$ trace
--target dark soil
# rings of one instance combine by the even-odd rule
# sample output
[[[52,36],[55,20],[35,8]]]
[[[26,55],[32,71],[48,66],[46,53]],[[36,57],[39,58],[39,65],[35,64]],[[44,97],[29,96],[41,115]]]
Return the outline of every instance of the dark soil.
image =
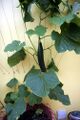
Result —
[[[23,116],[22,114],[18,120],[51,120],[48,116],[48,115],[44,113],[37,115],[32,111],[28,111],[28,112],[23,113]]]
[[[38,107],[33,107],[29,109],[25,112],[22,114],[18,120],[52,120],[52,118],[49,112],[51,111],[48,111],[49,108],[45,106],[42,105]],[[36,114],[36,111],[38,108],[42,108],[43,110],[44,111],[40,114]],[[46,113],[46,111],[47,111],[47,112]]]

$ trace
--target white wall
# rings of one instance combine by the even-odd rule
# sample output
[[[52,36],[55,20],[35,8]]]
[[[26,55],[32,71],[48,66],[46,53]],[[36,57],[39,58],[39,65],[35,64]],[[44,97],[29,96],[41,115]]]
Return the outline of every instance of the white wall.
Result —
[[[21,13],[20,8],[17,8],[18,4],[19,6],[18,0],[0,0],[0,100],[3,102],[4,97],[6,93],[7,93],[9,89],[6,87],[6,83],[12,78],[14,77],[18,78],[20,82],[22,82],[25,74],[28,72],[33,63],[30,58],[30,56],[27,56],[26,60],[17,65],[16,67],[10,68],[7,63],[7,57],[8,57],[10,53],[4,53],[4,47],[13,40],[17,40],[26,41],[27,45],[29,45],[29,41],[26,35],[25,34],[25,27],[23,22]],[[71,105],[67,107],[56,101],[48,100],[50,99],[46,98],[43,100],[47,105],[48,103],[50,107],[56,110],[59,109],[64,108],[69,111],[71,110],[78,109],[79,111],[80,107],[80,56],[75,54],[74,52],[67,52],[62,54],[58,54],[54,49],[53,54],[56,65],[59,67],[59,71],[58,74],[59,78],[64,84],[63,90],[64,89],[66,94],[69,94],[71,101]],[[33,15],[35,15],[36,17],[35,23],[29,23],[26,25],[28,29],[31,28],[33,27],[31,26],[36,26],[37,23],[38,25],[39,20],[39,16],[38,18],[37,15],[40,11],[36,8],[37,9],[33,9]],[[52,25],[48,25],[47,20],[46,21],[45,19],[44,24],[49,27],[48,35],[52,28],[53,28]],[[44,45],[50,45],[51,43],[50,41],[49,43],[49,38],[45,40]],[[37,38],[33,37],[34,38],[33,41],[36,46],[36,44]],[[55,26],[54,27],[54,29],[57,29]],[[49,54],[49,51],[46,52]],[[48,62],[47,60],[46,62]]]

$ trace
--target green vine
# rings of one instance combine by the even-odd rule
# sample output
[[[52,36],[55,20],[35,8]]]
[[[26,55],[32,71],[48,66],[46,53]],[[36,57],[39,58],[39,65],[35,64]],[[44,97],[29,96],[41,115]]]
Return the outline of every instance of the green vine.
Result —
[[[0,110],[4,108],[5,108],[3,103],[0,101],[1,106]]]
[[[31,13],[32,4],[35,4],[41,11],[40,15],[39,16],[40,20],[38,25],[33,29],[26,29],[26,33],[32,46],[31,47],[27,47],[26,43],[24,42],[14,40],[14,41],[6,46],[4,51],[7,52],[13,52],[13,54],[12,55],[8,57],[8,64],[12,67],[16,65],[20,62],[24,60],[29,53],[31,55],[38,66],[38,69],[36,69],[36,64],[34,68],[34,64],[32,68],[32,69],[26,74],[22,84],[20,85],[18,84],[18,80],[16,80],[16,78],[10,80],[10,82],[6,86],[11,88],[10,89],[14,88],[16,84],[18,87],[17,91],[10,92],[5,96],[5,100],[6,106],[5,106],[8,116],[8,120],[16,120],[26,109],[26,104],[34,105],[35,104],[40,104],[42,101],[43,97],[47,96],[51,99],[57,100],[61,102],[61,103],[65,105],[69,105],[70,104],[70,100],[68,95],[65,95],[63,89],[62,90],[63,85],[59,80],[58,76],[57,76],[56,72],[60,71],[59,70],[55,64],[54,59],[51,52],[53,45],[59,53],[61,52],[70,51],[74,50],[77,54],[80,54],[80,15],[79,17],[80,9],[80,2],[76,1],[71,4],[70,4],[68,0],[64,1],[65,0],[19,0],[19,1],[24,22],[34,22],[35,18],[34,19]],[[45,27],[47,26],[42,25],[42,21],[44,20],[47,19],[49,23],[49,24],[59,26],[59,27],[61,31],[60,33],[54,30],[48,35],[46,35],[48,28]],[[43,42],[42,42],[46,37],[51,38],[52,42],[53,41],[52,45],[51,45],[46,48],[43,47]],[[49,65],[45,65],[45,55],[44,51],[50,50],[50,57],[46,58],[49,59],[50,61]],[[32,37],[30,37],[37,34],[38,38],[38,47],[37,49],[32,41]],[[61,4],[62,6],[64,11],[61,10]],[[44,13],[44,15],[42,18],[42,13]],[[30,51],[31,48],[33,52]]]

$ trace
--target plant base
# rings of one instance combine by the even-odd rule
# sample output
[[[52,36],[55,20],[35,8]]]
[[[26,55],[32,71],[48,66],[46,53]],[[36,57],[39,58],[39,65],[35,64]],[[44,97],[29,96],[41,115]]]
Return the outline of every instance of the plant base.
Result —
[[[20,116],[18,120],[55,120],[55,116],[51,109],[43,104],[38,104],[40,105],[29,106],[28,104],[27,109],[21,116]],[[36,112],[38,109],[42,109],[44,111],[40,114],[36,114]]]

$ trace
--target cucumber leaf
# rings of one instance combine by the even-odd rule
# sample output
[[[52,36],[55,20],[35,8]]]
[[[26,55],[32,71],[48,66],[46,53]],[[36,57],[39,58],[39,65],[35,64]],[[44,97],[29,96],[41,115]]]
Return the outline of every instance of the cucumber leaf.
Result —
[[[53,31],[52,32],[51,36],[52,40],[55,40],[55,47],[58,52],[64,52],[68,50],[70,51],[74,50],[77,54],[80,54],[80,27],[75,24],[76,23],[72,23],[68,24],[66,23],[62,25],[61,28],[61,33],[60,33]]]
[[[10,51],[9,52],[17,51],[16,52],[21,50],[25,45],[25,42],[20,43],[22,42],[21,41],[15,40],[13,41],[11,41],[13,42],[9,44],[5,47],[4,51],[6,52]]]
[[[11,79],[7,84],[7,86],[11,88],[15,87],[18,83],[18,80],[15,78]]]
[[[42,98],[37,96],[32,93],[32,94],[29,95],[29,104],[33,106],[35,104],[40,104],[42,102]]]
[[[9,65],[11,66],[9,67],[12,67],[16,65],[20,62],[25,59],[26,55],[26,52],[25,54],[24,49],[21,49],[21,50],[15,53],[9,57],[8,56],[8,60],[7,60]]]
[[[49,94],[49,90],[52,88],[55,88],[60,82],[56,74],[53,69],[50,69],[46,72],[40,72],[40,70],[34,69],[33,69],[26,75],[24,81],[25,79],[25,85],[31,89],[32,93],[38,96],[43,97],[48,95]]]
[[[70,105],[70,100],[68,95],[65,95],[63,90],[61,89],[63,88],[58,85],[56,88],[50,90],[50,91],[49,95],[50,99],[59,100],[61,103],[62,101],[62,104],[66,105]]]

